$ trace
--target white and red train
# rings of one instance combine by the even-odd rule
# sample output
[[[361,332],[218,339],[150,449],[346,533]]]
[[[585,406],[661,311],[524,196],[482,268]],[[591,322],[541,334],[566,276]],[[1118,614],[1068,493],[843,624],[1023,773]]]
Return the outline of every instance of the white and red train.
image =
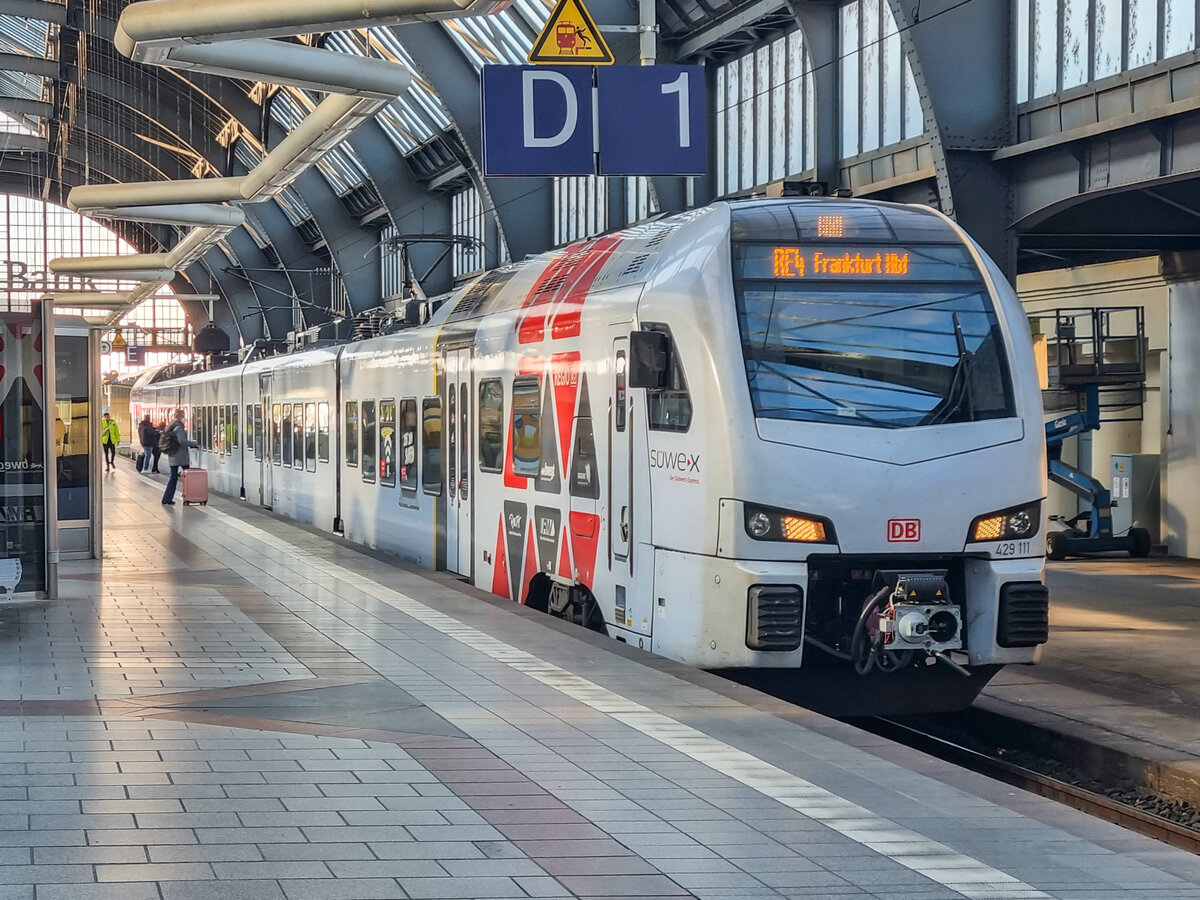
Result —
[[[1029,330],[1020,302],[997,268],[953,222],[930,209],[850,200],[805,198],[722,203],[623,230],[495,270],[441,299],[428,322],[378,337],[168,379],[148,372],[131,391],[131,413],[165,419],[171,406],[184,407],[212,488],[431,568],[457,573],[481,588],[579,621],[626,643],[708,669],[838,667],[843,671],[904,673],[940,661],[968,670],[1035,661],[1047,627],[1041,503],[1045,493],[1042,409]]]

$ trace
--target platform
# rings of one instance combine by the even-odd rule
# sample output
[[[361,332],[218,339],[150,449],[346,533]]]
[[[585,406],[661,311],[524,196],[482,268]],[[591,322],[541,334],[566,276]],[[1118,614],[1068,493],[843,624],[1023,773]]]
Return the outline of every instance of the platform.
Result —
[[[214,498],[207,508],[159,506],[161,482],[120,469],[106,479],[106,560],[63,565],[63,600],[4,607],[0,635],[0,898],[51,900],[113,900],[582,897],[809,898],[1200,898],[1200,859],[717,678],[654,657],[254,510],[239,501]]]
[[[1057,731],[1078,734],[1144,759],[1191,770],[1200,782],[1200,667],[1197,663],[1197,647],[1200,643],[1200,561],[1162,558],[1130,559],[1125,555],[1047,562],[1047,583],[1051,591],[1051,632],[1040,664],[1033,667],[1012,667],[1002,671],[988,686],[976,704],[1006,715],[1034,722]]]

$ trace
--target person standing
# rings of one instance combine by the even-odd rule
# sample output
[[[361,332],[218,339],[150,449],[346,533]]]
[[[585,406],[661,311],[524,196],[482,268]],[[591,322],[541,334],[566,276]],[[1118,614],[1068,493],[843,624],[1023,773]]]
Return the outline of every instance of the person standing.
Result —
[[[165,505],[174,505],[174,495],[179,479],[179,470],[190,468],[190,449],[199,446],[196,442],[189,440],[184,423],[184,412],[181,408],[175,410],[173,420],[163,433],[160,442],[161,451],[167,454],[170,473],[161,503]]]
[[[155,442],[153,446],[153,461],[151,470],[153,474],[160,474],[159,463],[162,451],[160,445],[160,439],[166,427],[166,423],[161,421],[155,424]]]
[[[106,464],[106,471],[115,467],[116,448],[120,441],[118,424],[107,411],[103,415],[102,428],[102,442]]]
[[[142,474],[148,474],[151,468],[151,462],[158,439],[158,432],[151,421],[148,412],[138,427],[139,440],[142,448],[139,470]]]

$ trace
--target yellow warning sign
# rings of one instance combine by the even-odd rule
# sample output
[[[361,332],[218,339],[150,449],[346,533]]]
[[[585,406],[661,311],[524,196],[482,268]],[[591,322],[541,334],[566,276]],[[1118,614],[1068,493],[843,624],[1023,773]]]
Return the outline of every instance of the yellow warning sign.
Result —
[[[123,349],[128,345],[120,330],[117,330],[111,342],[111,344],[114,350],[119,350]]]
[[[530,63],[565,65],[575,64],[592,65],[612,65],[614,59],[598,28],[581,0],[558,0],[551,14],[529,53],[528,59]]]

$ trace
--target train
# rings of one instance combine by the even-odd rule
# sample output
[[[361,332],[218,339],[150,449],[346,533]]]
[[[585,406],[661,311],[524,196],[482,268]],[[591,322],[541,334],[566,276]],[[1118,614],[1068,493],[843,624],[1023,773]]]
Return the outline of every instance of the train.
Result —
[[[978,683],[1005,665],[1035,663],[1048,632],[1048,594],[1044,582],[1045,453],[1040,392],[1030,330],[1020,302],[998,267],[957,224],[932,208],[849,199],[805,197],[724,202],[652,220],[488,271],[375,336],[184,374],[147,370],[131,389],[131,413],[163,420],[182,407],[212,489],[431,569],[451,572],[480,588],[687,665],[730,673],[790,673],[800,680],[895,684],[910,696],[931,670]]]

